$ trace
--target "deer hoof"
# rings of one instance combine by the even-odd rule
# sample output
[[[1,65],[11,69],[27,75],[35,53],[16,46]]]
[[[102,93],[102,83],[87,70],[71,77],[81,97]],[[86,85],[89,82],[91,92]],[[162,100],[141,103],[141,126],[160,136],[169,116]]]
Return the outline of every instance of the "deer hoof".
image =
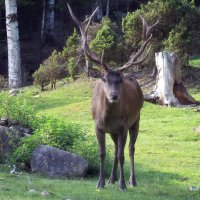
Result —
[[[126,191],[127,190],[126,185],[125,183],[119,183],[119,190],[122,191]]]
[[[129,180],[129,183],[130,187],[136,187],[137,186],[137,182],[134,180]]]

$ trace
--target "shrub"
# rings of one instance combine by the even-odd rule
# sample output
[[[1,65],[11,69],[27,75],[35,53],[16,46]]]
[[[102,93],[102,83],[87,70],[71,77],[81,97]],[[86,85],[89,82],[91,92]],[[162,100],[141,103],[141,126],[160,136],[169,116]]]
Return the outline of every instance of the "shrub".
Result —
[[[167,1],[165,0],[153,0],[155,1],[150,1],[140,9],[134,12],[128,14],[123,20],[122,27],[124,36],[129,47],[132,43],[137,49],[140,42],[140,36],[142,32],[141,20],[139,18],[139,14],[143,16],[147,20],[149,24],[154,23],[159,17],[159,22],[153,35],[153,40],[151,41],[154,51],[162,51],[166,49],[173,51],[177,51],[181,57],[185,57],[186,54],[192,54],[197,52],[200,46],[198,36],[200,24],[200,10],[194,5],[194,1],[172,0]],[[184,61],[183,64],[187,64],[188,61]]]
[[[46,59],[37,71],[33,74],[34,82],[36,85],[40,85],[41,86],[41,90],[43,91],[45,86],[51,83],[51,89],[56,89],[56,84],[57,80],[65,77],[66,75],[66,71],[62,64],[61,53],[55,50],[48,59]]]
[[[0,102],[1,104],[1,114],[2,116],[6,116],[9,120],[13,120],[25,126],[30,127],[31,127],[33,122],[34,122],[36,113],[34,109],[34,106],[28,104],[27,100],[22,96],[19,96],[14,99],[6,93],[2,91],[1,96]]]
[[[77,67],[77,63],[79,62],[75,62],[76,58],[78,61],[78,54],[79,36],[75,28],[74,31],[72,35],[68,38],[65,46],[61,54],[63,59],[66,60],[67,60],[67,69],[72,79],[75,80],[75,78]]]
[[[97,169],[98,163],[98,148],[97,142],[95,137],[87,135],[87,130],[84,130],[79,124],[71,123],[67,123],[57,118],[48,116],[40,116],[36,114],[34,107],[27,103],[26,99],[22,96],[14,98],[11,97],[4,92],[0,97],[0,102],[2,106],[0,111],[2,115],[7,116],[11,120],[16,121],[22,125],[26,127],[31,128],[33,135],[26,137],[21,138],[14,135],[11,137],[17,145],[14,151],[10,157],[10,161],[16,163],[29,163],[31,155],[36,146],[41,144],[56,147],[60,149],[69,151],[77,154],[84,157],[89,161],[91,169]]]
[[[38,70],[34,72],[33,76],[34,80],[34,84],[37,85],[39,85],[41,87],[41,91],[44,91],[44,87],[48,85],[50,82],[49,78],[47,76],[47,68],[45,66],[41,65],[40,66]]]

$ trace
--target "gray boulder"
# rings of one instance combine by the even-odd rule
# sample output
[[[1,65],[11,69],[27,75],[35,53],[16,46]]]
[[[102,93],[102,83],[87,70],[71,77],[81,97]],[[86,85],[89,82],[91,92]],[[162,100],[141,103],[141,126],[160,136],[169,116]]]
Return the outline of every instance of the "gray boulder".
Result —
[[[85,176],[88,170],[89,163],[83,158],[76,155],[75,154],[64,151],[57,148],[52,147],[45,145],[39,145],[33,152],[30,163],[32,172],[35,172],[47,175],[53,177],[81,177]]]

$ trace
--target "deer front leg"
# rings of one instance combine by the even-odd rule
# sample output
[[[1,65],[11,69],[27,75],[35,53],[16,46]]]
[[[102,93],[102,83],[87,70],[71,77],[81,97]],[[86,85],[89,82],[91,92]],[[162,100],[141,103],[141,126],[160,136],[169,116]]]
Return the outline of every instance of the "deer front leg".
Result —
[[[134,157],[135,147],[135,143],[137,138],[139,127],[139,118],[136,123],[133,125],[129,131],[130,137],[129,149],[130,165],[130,174],[129,185],[132,187],[136,186],[137,184],[135,177],[134,168]]]
[[[104,162],[106,154],[105,145],[105,133],[100,129],[96,126],[96,134],[99,145],[99,150],[100,162],[100,166],[99,179],[96,186],[98,188],[103,188],[105,185],[104,167]]]
[[[113,166],[112,170],[111,175],[108,181],[108,184],[114,184],[117,179],[117,173],[118,157],[118,136],[117,134],[113,134],[112,136],[111,134],[111,137],[113,141],[115,146],[114,159]]]
[[[123,129],[121,133],[119,134],[118,139],[118,152],[119,168],[120,172],[119,185],[120,190],[124,191],[125,189],[126,191],[126,186],[125,182],[124,173],[123,167],[124,163],[124,148],[126,143],[127,135],[127,130]]]

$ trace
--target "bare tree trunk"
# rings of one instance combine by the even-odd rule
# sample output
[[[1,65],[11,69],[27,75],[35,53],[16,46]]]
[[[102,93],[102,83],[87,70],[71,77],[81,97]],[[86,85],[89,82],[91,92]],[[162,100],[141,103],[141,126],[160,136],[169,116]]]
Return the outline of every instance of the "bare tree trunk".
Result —
[[[97,8],[95,7],[99,7],[98,11],[97,11],[95,16],[95,20],[100,21],[102,21],[103,17],[102,5],[101,0],[95,0],[94,4],[93,5],[93,10]]]
[[[109,19],[110,6],[110,0],[107,0],[106,7],[106,15]]]
[[[47,43],[51,45],[54,45],[55,38],[55,0],[44,0],[43,3],[43,12],[41,26],[41,44],[43,44],[43,45]]]
[[[42,13],[41,26],[41,47],[43,45],[44,39],[45,23],[46,9],[46,0],[43,0],[43,9]]]
[[[5,0],[6,14],[6,23],[7,35],[8,55],[8,72],[9,84],[9,88],[16,88],[20,87],[22,82],[21,71],[21,57],[20,50],[19,35],[18,24],[17,7],[16,0]]]
[[[172,52],[160,52],[155,54],[155,58],[157,70],[157,77],[156,84],[154,90],[151,94],[145,95],[145,99],[151,101],[155,101],[160,104],[164,105],[173,106],[178,106],[176,107],[183,105],[195,104],[197,103],[188,93],[182,82],[181,71],[180,62],[177,56]]]
[[[127,15],[129,11],[130,1],[131,0],[127,0]]]

